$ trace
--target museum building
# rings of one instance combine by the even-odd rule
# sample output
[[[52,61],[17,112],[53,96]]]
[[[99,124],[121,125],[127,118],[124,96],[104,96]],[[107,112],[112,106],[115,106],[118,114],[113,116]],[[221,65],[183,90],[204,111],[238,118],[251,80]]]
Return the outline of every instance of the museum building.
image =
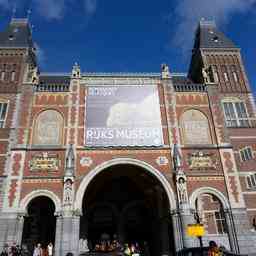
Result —
[[[38,241],[45,247],[49,242],[53,243],[56,256],[72,252],[76,255],[86,250],[81,242],[85,241],[90,250],[102,239],[116,239],[121,243],[137,243],[148,247],[151,255],[171,255],[185,247],[195,247],[199,245],[198,238],[187,235],[188,224],[201,223],[206,230],[202,241],[206,247],[210,239],[234,252],[251,254],[256,252],[256,112],[255,103],[242,60],[240,49],[216,27],[215,22],[201,21],[198,26],[188,74],[172,72],[164,63],[156,73],[83,73],[77,63],[70,69],[70,73],[41,73],[37,61],[29,23],[27,19],[12,19],[6,29],[0,33],[0,251],[6,243],[24,244],[31,250]]]

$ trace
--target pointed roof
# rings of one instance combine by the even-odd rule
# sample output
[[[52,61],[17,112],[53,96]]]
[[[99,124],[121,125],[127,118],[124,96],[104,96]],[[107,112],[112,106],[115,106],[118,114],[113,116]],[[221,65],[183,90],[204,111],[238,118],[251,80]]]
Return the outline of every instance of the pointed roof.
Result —
[[[199,24],[196,34],[194,49],[203,48],[217,48],[219,49],[234,48],[238,49],[238,47],[218,29],[215,22],[213,21],[207,21],[202,19]]]
[[[28,19],[13,18],[10,23],[4,31],[0,32],[0,48],[26,48],[33,47],[33,43],[32,38],[30,26],[28,20]]]

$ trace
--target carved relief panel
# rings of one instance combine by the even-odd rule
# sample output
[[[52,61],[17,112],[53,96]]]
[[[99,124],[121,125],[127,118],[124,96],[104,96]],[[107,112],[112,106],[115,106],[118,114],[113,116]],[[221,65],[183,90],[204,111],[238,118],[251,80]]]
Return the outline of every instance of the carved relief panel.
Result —
[[[62,143],[63,129],[63,119],[60,113],[54,110],[46,110],[39,114],[36,121],[34,129],[33,144],[40,145],[61,145]]]
[[[201,112],[197,110],[192,109],[187,111],[182,115],[181,120],[181,133],[183,141],[183,144],[211,144],[212,142],[210,131],[210,130],[207,117]]]

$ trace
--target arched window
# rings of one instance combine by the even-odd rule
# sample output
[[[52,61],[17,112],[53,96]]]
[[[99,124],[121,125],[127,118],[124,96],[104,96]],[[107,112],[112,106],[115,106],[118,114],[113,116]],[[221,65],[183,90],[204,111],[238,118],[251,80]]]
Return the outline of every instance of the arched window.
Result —
[[[33,144],[40,145],[61,145],[62,143],[63,131],[63,120],[62,116],[58,111],[52,110],[46,110],[39,114],[36,120],[34,128]]]
[[[222,102],[223,106],[225,117],[227,127],[249,127],[249,125],[250,125],[248,116],[245,103],[242,101],[238,99],[227,99]]]
[[[193,109],[192,109],[183,113],[182,117],[181,118],[181,132],[184,145],[185,144],[210,144],[212,143],[210,130],[207,117],[201,112],[197,110]]]
[[[12,70],[11,75],[11,81],[15,81],[15,75],[16,75],[14,70],[13,72]]]
[[[200,195],[199,195],[195,202],[196,206],[196,211],[199,217],[200,223],[204,224],[207,234],[225,234],[228,232],[226,223],[225,214],[223,208],[223,206],[221,202],[215,195],[205,193]]]

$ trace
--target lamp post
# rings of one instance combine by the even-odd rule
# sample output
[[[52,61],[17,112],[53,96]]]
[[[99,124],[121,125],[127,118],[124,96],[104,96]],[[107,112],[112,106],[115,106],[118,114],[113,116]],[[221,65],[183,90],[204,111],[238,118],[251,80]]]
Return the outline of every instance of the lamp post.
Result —
[[[202,235],[198,235],[200,236],[197,236],[199,240],[200,246],[201,255],[203,256],[203,246]],[[202,224],[200,222],[200,218],[198,212],[196,212],[194,213],[194,217],[195,219],[197,224]]]

